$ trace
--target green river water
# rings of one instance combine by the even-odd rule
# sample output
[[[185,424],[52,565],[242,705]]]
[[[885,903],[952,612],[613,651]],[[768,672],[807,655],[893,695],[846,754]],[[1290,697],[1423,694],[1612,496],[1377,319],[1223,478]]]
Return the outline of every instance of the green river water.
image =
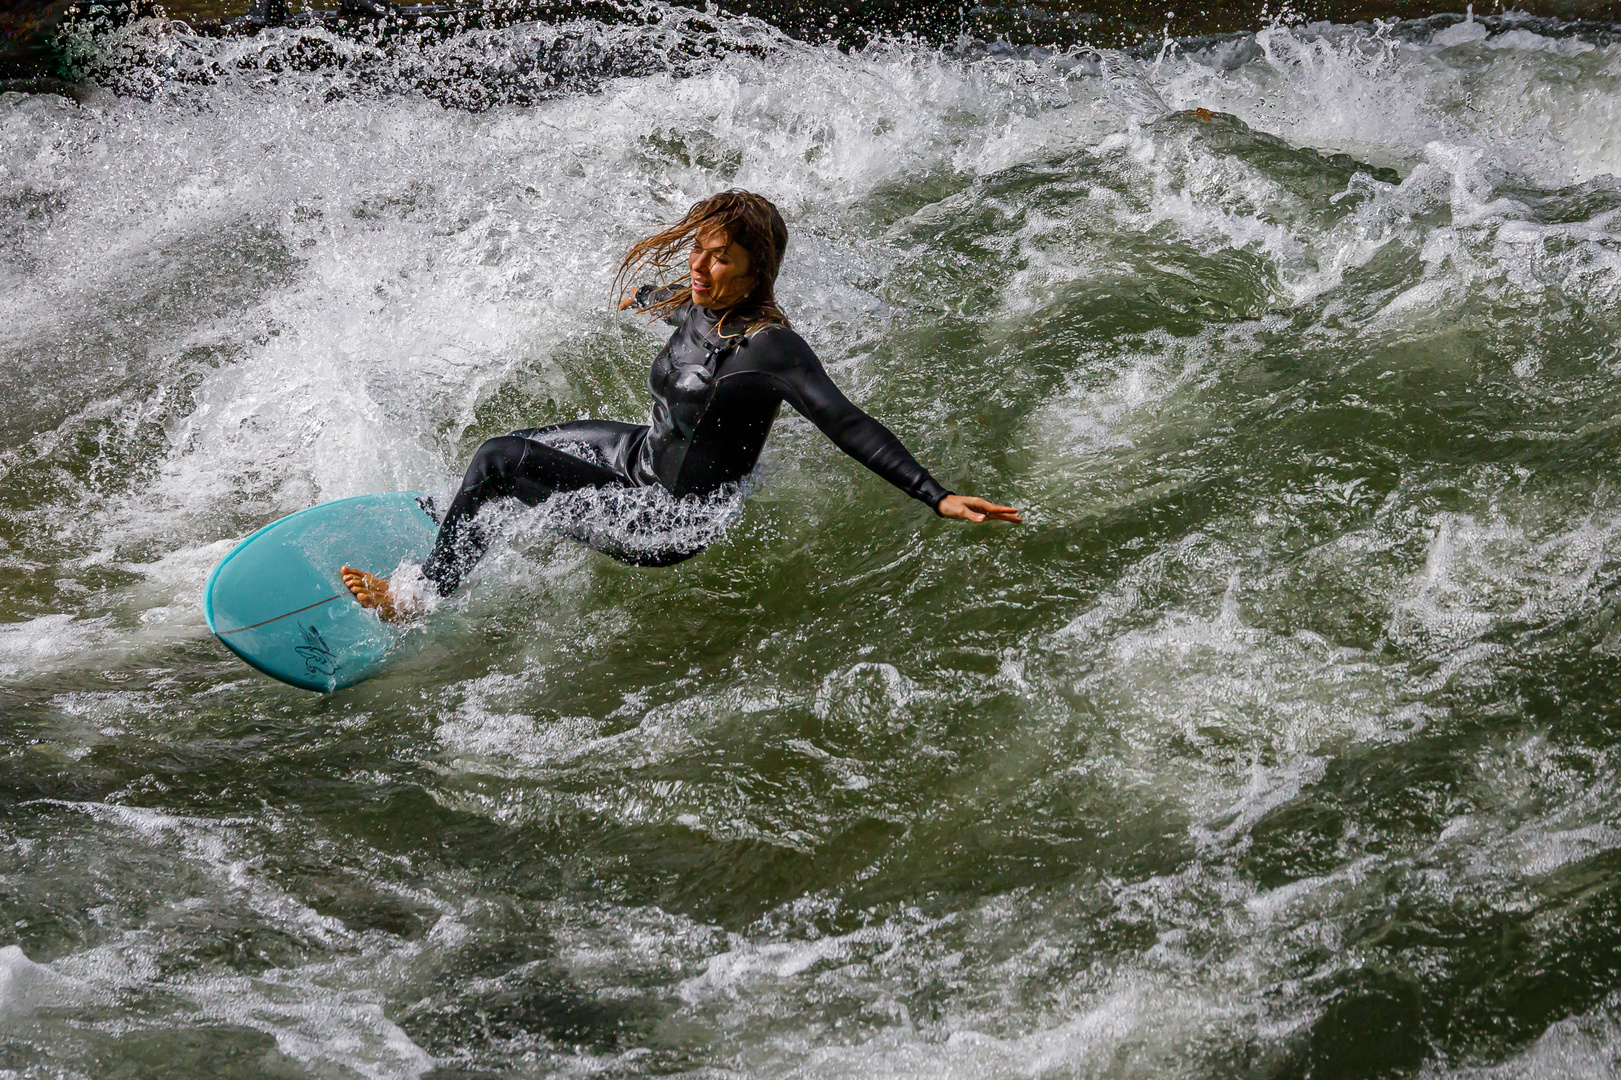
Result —
[[[306,29],[217,42],[150,20],[100,41],[88,98],[0,95],[0,1075],[11,1077],[1233,1077],[1605,1077],[1621,1070],[1621,45],[1470,21],[1439,32],[1287,25],[1160,57],[934,49],[892,40],[853,53],[795,42],[758,24],[655,7],[626,25],[518,26],[409,47],[360,45]],[[736,184],[776,199],[794,235],[778,295],[848,395],[894,429],[947,486],[1021,506],[1024,526],[971,528],[934,519],[787,414],[746,494],[703,509],[651,501],[630,511],[714,543],[675,569],[624,567],[558,534],[625,529],[625,508],[582,496],[498,513],[505,540],[375,680],[325,698],[279,686],[243,667],[207,633],[198,599],[210,567],[255,527],[320,500],[403,487],[447,492],[483,437],[584,415],[641,421],[659,328],[610,313],[611,270],[628,243],[700,196]]]

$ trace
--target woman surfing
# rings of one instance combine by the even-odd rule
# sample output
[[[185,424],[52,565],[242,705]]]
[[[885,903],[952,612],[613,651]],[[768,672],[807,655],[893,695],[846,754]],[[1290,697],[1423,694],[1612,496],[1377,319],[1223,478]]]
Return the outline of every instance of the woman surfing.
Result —
[[[594,487],[664,487],[672,496],[705,495],[752,472],[780,406],[785,401],[857,461],[943,517],[973,522],[1022,520],[1016,509],[948,491],[921,466],[894,434],[845,398],[777,306],[773,290],[789,237],[777,207],[759,195],[733,189],[699,201],[680,220],[634,245],[621,262],[616,287],[648,271],[665,271],[685,248],[689,274],[663,287],[643,286],[618,305],[662,317],[676,329],[653,363],[649,378],[653,404],[649,425],[585,419],[488,439],[476,452],[421,571],[442,595],[451,595],[484,552],[488,541],[474,519],[487,501],[511,497],[534,506],[555,492]],[[385,578],[344,566],[341,577],[360,603],[388,620],[402,617]],[[645,565],[670,565],[697,552],[684,551],[623,559]],[[562,451],[556,443],[579,447],[591,457]]]

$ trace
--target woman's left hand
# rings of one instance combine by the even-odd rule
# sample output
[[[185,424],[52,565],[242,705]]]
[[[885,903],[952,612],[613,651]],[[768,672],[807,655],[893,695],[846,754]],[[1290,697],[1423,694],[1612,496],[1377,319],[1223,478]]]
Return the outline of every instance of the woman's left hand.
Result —
[[[993,520],[1021,523],[1022,519],[1018,510],[1009,506],[1001,506],[977,497],[950,494],[941,500],[936,509],[938,514],[943,517],[978,523]]]

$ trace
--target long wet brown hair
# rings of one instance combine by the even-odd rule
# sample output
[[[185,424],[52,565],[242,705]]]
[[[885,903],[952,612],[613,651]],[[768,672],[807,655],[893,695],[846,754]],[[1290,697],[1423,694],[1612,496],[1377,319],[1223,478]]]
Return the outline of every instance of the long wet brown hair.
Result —
[[[775,300],[774,287],[788,242],[787,227],[778,209],[762,196],[734,188],[696,202],[681,219],[635,244],[623,259],[615,280],[615,295],[621,295],[626,282],[648,275],[662,278],[679,258],[685,266],[685,256],[697,232],[711,226],[722,231],[730,243],[737,243],[748,253],[755,284],[747,297],[723,313],[717,325],[717,334],[728,321],[745,328],[736,333],[748,334],[769,325],[790,326]],[[664,283],[657,300],[638,310],[660,316],[691,301],[690,271]]]

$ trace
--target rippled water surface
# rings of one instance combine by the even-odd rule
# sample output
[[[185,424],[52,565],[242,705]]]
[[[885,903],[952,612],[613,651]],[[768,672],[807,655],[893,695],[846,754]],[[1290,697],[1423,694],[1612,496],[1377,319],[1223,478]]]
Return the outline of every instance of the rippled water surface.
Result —
[[[897,41],[853,53],[795,43],[759,25],[654,8],[626,25],[518,26],[391,48],[303,30],[218,43],[146,21],[96,45],[98,91],[81,104],[43,95],[0,98],[0,1073],[28,1077],[1536,1077],[1613,1075],[1621,1047],[1621,261],[1621,46],[1475,22],[1423,33],[1284,26],[1143,66],[1115,54],[940,53]],[[198,597],[209,568],[253,528],[317,501],[400,487],[447,491],[483,437],[584,415],[641,420],[657,329],[610,314],[612,262],[638,234],[732,184],[775,198],[794,231],[782,301],[849,395],[893,427],[947,485],[1026,507],[1024,527],[975,529],[936,520],[785,416],[745,499],[685,528],[722,530],[706,554],[670,570],[624,567],[558,534],[612,510],[586,499],[502,515],[507,540],[378,679],[324,699],[269,682],[238,663],[206,632]]]

